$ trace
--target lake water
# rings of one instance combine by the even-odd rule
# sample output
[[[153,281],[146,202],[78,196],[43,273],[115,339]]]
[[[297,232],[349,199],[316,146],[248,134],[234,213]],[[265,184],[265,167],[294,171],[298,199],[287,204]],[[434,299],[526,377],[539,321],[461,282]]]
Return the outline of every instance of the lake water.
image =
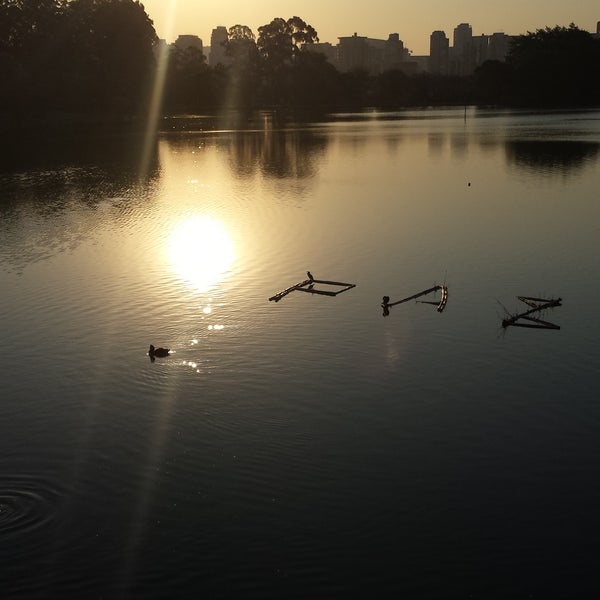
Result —
[[[131,136],[74,137],[61,141],[33,135],[8,149],[0,175],[0,333],[0,585],[2,598],[322,598],[501,599],[594,597],[600,590],[597,568],[600,527],[600,349],[599,344],[600,112],[528,113],[453,109],[335,115],[325,122],[290,123],[264,113],[246,122],[181,121],[151,145]],[[561,329],[501,328],[504,316],[529,309],[518,297],[562,298],[562,305],[538,315]],[[335,297],[294,291],[275,303],[267,298],[305,279],[307,269],[317,278],[357,284]],[[446,310],[412,300],[382,313],[382,296],[395,301],[438,284],[448,285]],[[170,357],[149,360],[150,343],[172,349]],[[439,292],[418,300],[439,301]]]

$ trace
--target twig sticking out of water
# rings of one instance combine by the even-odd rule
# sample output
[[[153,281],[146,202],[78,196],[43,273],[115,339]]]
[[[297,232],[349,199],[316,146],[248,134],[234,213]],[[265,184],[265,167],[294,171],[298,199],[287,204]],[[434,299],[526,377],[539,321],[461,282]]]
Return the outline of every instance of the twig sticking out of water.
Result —
[[[560,326],[554,324],[543,320],[538,317],[531,317],[532,314],[541,312],[547,309],[561,306],[562,298],[553,299],[549,299],[521,296],[516,296],[519,300],[531,307],[529,310],[511,315],[502,321],[503,328],[511,326],[530,328],[553,329],[560,329]],[[527,323],[518,322],[524,319]]]

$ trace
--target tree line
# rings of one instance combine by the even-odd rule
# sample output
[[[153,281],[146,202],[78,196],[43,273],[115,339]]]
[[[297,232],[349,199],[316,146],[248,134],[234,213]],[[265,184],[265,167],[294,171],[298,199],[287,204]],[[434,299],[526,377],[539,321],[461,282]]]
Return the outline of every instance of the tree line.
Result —
[[[0,109],[14,114],[31,115],[50,113],[73,113],[131,115],[138,113],[145,101],[154,66],[153,46],[157,38],[152,23],[139,2],[115,0],[0,0]]]
[[[489,61],[480,66],[471,77],[440,76],[425,73],[410,76],[396,69],[372,76],[365,71],[339,72],[322,54],[311,50],[319,38],[316,30],[299,17],[277,18],[258,28],[258,36],[246,25],[230,26],[225,47],[226,63],[211,67],[198,49],[170,47],[167,56],[161,58],[156,52],[158,39],[152,22],[138,0],[0,0],[0,114],[11,116],[78,115],[132,118],[145,114],[158,70],[166,65],[162,108],[163,114],[194,113],[211,109],[280,107],[334,110],[365,107],[398,108],[410,106],[485,104],[521,106],[600,106],[600,40],[573,25],[542,29],[515,38],[506,62]]]

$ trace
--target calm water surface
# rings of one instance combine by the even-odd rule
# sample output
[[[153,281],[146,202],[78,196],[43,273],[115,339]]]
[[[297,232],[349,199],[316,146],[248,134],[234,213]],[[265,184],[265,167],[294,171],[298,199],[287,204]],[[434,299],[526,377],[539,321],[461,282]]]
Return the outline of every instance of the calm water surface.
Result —
[[[65,140],[25,138],[5,157],[0,174],[0,327],[3,345],[0,380],[0,578],[3,598],[335,598],[362,597],[516,599],[594,597],[600,590],[596,573],[600,527],[600,423],[598,238],[600,231],[600,112],[531,114],[462,110],[404,112],[336,115],[326,122],[281,125],[269,114],[238,126],[199,124],[200,131],[171,130],[144,152],[143,140],[124,136]],[[521,311],[517,296],[563,297],[563,305],[544,314],[561,330],[501,329],[504,313]],[[334,297],[293,292],[276,304],[267,298],[304,278],[308,269],[318,278],[355,283],[357,287]],[[407,302],[382,315],[381,298],[399,299],[440,283],[448,284],[449,301],[441,315],[432,305]],[[172,348],[169,358],[149,360],[148,344]]]

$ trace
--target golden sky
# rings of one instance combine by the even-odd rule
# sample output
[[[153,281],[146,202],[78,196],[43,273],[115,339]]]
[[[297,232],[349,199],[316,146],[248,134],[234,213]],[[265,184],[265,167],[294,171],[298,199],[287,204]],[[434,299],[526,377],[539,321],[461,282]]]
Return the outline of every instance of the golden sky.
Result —
[[[354,3],[347,0],[280,0],[276,1],[260,0],[237,2],[205,2],[198,0],[142,0],[159,36],[172,43],[179,34],[195,34],[202,38],[204,45],[209,46],[212,29],[218,25],[229,27],[235,24],[248,25],[256,34],[259,26],[266,24],[276,17],[288,18],[297,15],[316,29],[322,42],[337,43],[337,37],[356,34],[386,40],[389,33],[398,33],[406,46],[416,55],[429,53],[429,35],[434,30],[444,30],[452,43],[452,31],[460,23],[467,22],[472,26],[474,35],[502,32],[515,35],[547,26],[566,25],[573,22],[582,29],[595,32],[597,23],[600,19],[600,3],[596,0],[508,0],[493,2],[487,0],[372,0]]]

